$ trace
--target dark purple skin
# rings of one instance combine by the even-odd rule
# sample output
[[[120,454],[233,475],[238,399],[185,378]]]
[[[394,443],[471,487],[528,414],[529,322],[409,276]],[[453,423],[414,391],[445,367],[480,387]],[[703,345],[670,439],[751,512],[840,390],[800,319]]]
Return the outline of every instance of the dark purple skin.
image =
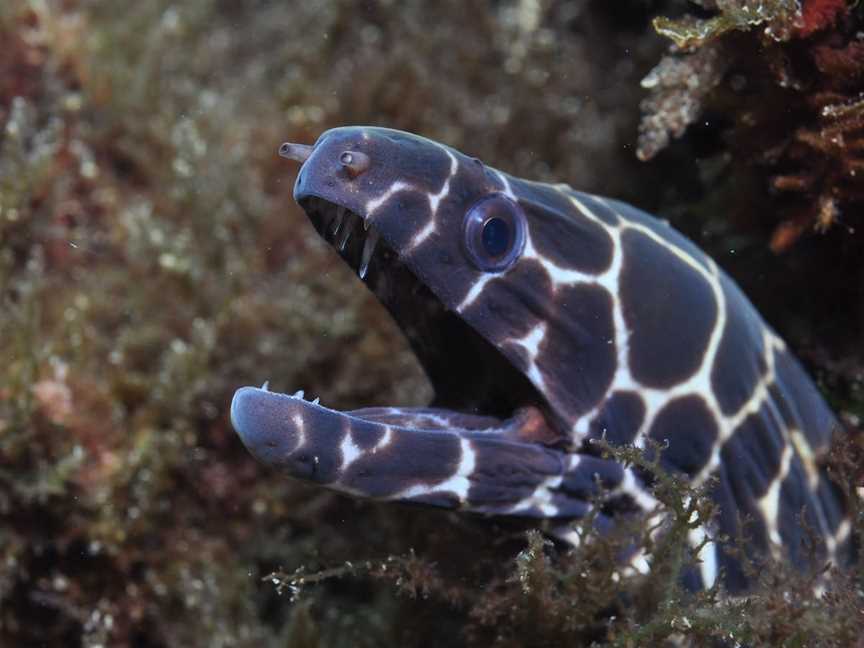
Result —
[[[799,512],[823,538],[817,557],[837,561],[849,552],[848,523],[841,498],[817,460],[826,450],[837,422],[806,374],[728,276],[688,240],[663,223],[624,203],[508,176],[450,148],[412,134],[369,126],[327,130],[313,146],[284,144],[279,154],[302,163],[293,194],[321,235],[332,244],[399,323],[437,393],[430,408],[379,408],[340,412],[302,398],[251,387],[238,389],[231,407],[232,424],[254,457],[288,475],[356,496],[420,503],[478,513],[550,520],[549,532],[570,543],[580,541],[568,522],[584,517],[602,499],[606,504],[596,518],[601,529],[614,526],[614,509],[650,511],[656,503],[640,473],[601,456],[594,441],[603,435],[610,443],[652,448],[649,438],[663,446],[660,464],[699,485],[713,475],[719,514],[701,533],[739,535],[739,516],[749,516],[754,558],[784,550],[795,565],[805,566]],[[701,566],[682,575],[693,589],[713,583],[722,568],[730,591],[745,589],[748,579],[723,543],[710,543]]]

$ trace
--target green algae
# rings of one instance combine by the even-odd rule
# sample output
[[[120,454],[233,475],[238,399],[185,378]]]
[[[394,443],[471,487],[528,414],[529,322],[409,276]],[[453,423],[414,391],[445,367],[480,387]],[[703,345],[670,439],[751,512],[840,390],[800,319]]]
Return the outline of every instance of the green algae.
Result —
[[[796,26],[801,23],[801,8],[798,0],[718,0],[716,3],[717,15],[706,19],[698,19],[689,15],[679,19],[657,17],[652,22],[654,29],[661,35],[670,39],[681,49],[690,49],[702,46],[732,31],[748,31],[758,26],[764,26],[765,35],[777,40],[787,40]]]

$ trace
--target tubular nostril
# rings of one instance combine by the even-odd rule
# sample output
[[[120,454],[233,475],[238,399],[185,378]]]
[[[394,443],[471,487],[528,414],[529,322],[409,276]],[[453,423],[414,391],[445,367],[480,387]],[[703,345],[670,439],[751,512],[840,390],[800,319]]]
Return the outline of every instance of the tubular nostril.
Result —
[[[346,170],[350,177],[354,178],[366,171],[369,167],[371,162],[369,156],[362,152],[358,151],[345,151],[340,156],[339,161]]]
[[[304,163],[312,153],[313,147],[308,145],[289,143],[291,142],[286,142],[281,144],[278,150],[278,154],[282,157]]]

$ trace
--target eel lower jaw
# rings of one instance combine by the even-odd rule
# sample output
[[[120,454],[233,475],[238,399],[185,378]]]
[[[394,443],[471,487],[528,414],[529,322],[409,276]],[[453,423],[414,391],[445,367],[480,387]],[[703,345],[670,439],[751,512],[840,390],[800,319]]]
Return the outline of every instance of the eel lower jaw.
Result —
[[[547,481],[559,479],[567,467],[567,453],[540,444],[534,439],[546,420],[536,408],[524,408],[506,420],[433,408],[372,408],[341,412],[304,399],[301,391],[294,395],[272,392],[265,388],[243,387],[235,393],[231,407],[231,422],[251,454],[261,462],[295,478],[320,484],[338,491],[369,498],[399,500],[499,514],[524,504],[526,496]]]

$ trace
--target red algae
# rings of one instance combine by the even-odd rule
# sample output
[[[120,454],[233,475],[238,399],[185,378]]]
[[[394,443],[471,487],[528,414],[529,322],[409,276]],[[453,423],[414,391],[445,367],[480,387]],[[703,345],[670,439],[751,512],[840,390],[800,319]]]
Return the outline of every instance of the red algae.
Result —
[[[798,31],[802,37],[807,37],[818,31],[829,28],[835,24],[838,19],[848,11],[848,5],[846,0],[806,0],[803,4],[802,20],[802,24]]]

